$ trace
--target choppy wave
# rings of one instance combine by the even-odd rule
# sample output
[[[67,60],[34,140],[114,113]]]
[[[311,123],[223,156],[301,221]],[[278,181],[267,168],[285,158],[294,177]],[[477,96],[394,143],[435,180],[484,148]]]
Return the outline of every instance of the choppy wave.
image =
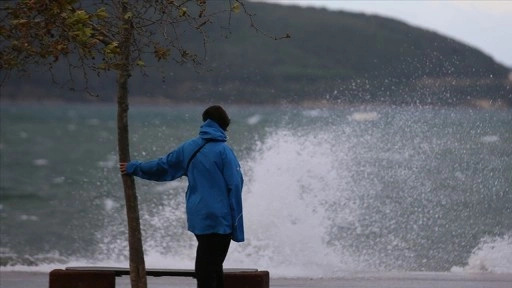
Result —
[[[474,249],[470,257],[466,266],[462,267],[457,266],[453,267],[451,271],[458,272],[481,272],[504,273],[512,273],[512,234],[508,234],[501,237],[486,237],[480,241],[479,245]]]
[[[504,128],[487,131],[464,130],[466,126],[444,127],[446,123],[471,121],[476,115],[460,120],[453,116],[454,112],[439,114],[428,111],[421,115],[402,110],[366,112],[324,110],[320,109],[286,116],[281,125],[260,128],[278,120],[268,121],[266,112],[248,114],[244,126],[249,131],[261,129],[253,142],[235,143],[234,147],[251,147],[240,154],[245,177],[244,201],[247,241],[241,244],[233,243],[225,267],[245,267],[269,270],[274,277],[337,277],[356,271],[432,271],[512,273],[512,242],[509,222],[502,219],[511,199],[507,196],[510,188],[500,173],[510,166],[509,159],[495,151],[510,152]],[[2,270],[45,271],[64,266],[129,266],[124,204],[117,182],[112,184],[117,162],[111,151],[101,151],[90,166],[73,175],[61,170],[42,178],[44,197],[34,192],[20,193],[12,183],[2,184],[2,202],[0,212],[3,221],[20,220],[22,225],[44,225],[45,215],[24,211],[16,205],[47,205],[52,201],[60,205],[78,194],[89,210],[81,211],[83,203],[73,203],[76,207],[62,213],[82,213],[82,218],[66,224],[73,226],[78,248],[86,248],[76,253],[72,242],[64,253],[57,247],[43,247],[53,252],[36,253],[0,248],[0,266]],[[186,180],[160,184],[140,182],[141,212],[147,267],[190,268],[194,267],[195,239],[186,229],[184,195]],[[147,139],[153,131],[144,131],[144,142],[134,143],[140,157],[155,150],[161,136]],[[46,157],[36,163],[28,161],[30,166],[46,172],[59,168],[58,159]],[[96,130],[107,120],[92,118],[86,124]],[[83,133],[81,125],[68,130],[65,125],[63,131]],[[75,194],[67,194],[73,181],[78,181]],[[49,191],[69,199],[47,197]],[[97,174],[83,175],[84,171],[98,170]],[[2,238],[2,247],[12,243]]]

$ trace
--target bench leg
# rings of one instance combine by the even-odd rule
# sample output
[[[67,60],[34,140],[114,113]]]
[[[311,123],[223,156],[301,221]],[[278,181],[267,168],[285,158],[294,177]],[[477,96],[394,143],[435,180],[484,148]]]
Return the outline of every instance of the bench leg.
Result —
[[[112,271],[77,271],[69,270],[55,269],[50,272],[49,277],[49,288],[115,288],[115,273]]]
[[[224,272],[224,288],[269,288],[269,271],[257,271],[255,272]]]

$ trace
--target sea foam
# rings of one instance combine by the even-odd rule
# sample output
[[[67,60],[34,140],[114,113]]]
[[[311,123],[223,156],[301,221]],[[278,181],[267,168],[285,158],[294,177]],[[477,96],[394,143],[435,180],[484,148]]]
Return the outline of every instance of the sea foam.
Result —
[[[467,266],[463,267],[453,267],[450,271],[457,272],[481,272],[504,273],[512,273],[512,234],[509,234],[502,237],[487,237],[481,240],[478,246],[473,251],[470,257],[469,257]]]

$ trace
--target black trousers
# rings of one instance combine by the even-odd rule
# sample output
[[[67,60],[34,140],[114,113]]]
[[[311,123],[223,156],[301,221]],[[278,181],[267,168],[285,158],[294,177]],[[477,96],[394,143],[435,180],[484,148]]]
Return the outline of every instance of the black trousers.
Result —
[[[206,234],[204,235],[195,235],[198,242],[195,264],[195,270],[197,282],[197,288],[224,288],[223,267],[223,263],[228,252],[231,240],[231,234]]]

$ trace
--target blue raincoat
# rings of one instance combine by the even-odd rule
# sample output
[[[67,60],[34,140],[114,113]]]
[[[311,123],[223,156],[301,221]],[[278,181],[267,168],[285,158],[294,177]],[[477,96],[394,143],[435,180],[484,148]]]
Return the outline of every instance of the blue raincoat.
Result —
[[[232,235],[232,240],[236,242],[244,242],[244,236],[242,198],[243,178],[238,160],[230,147],[226,144],[227,138],[225,133],[215,121],[207,120],[200,128],[199,136],[184,143],[168,154],[158,159],[146,162],[136,161],[129,162],[127,166],[127,174],[154,181],[170,181],[188,175],[188,186],[186,194],[186,205],[188,228],[190,232],[200,235],[215,233]],[[190,163],[189,170],[185,171],[189,160],[193,153],[207,141],[209,141],[197,154]]]

